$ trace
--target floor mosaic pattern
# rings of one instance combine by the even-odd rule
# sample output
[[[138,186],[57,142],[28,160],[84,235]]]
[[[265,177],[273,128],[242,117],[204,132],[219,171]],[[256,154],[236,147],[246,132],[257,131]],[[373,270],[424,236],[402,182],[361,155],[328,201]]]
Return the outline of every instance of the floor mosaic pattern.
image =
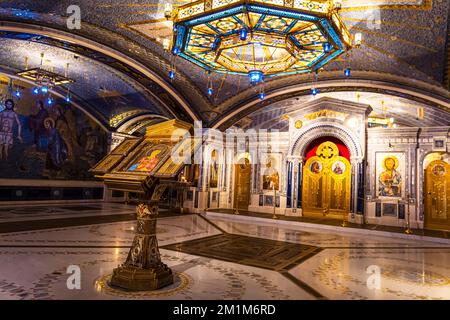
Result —
[[[297,264],[301,261],[312,256],[320,251],[320,248],[312,246],[258,238],[229,234],[222,234],[218,235],[189,241],[165,246],[162,248],[223,260],[240,264],[278,271],[285,269],[289,266]]]

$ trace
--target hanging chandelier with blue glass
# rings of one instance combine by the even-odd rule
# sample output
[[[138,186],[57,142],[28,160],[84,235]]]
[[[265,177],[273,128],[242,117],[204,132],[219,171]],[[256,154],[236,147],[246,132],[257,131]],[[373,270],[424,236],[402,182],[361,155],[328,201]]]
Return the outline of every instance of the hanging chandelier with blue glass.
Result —
[[[174,23],[174,37],[171,52],[209,71],[250,76],[251,82],[259,82],[266,77],[311,72],[319,69],[352,47],[352,39],[347,29],[339,17],[337,1],[327,0],[268,0],[250,1],[228,0],[200,0],[178,7],[171,17]]]

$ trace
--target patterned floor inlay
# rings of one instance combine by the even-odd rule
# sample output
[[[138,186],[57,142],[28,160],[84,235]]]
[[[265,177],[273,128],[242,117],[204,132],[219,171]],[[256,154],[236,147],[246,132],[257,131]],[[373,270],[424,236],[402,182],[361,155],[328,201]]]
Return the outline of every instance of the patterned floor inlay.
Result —
[[[321,251],[320,247],[258,238],[231,234],[221,234],[205,238],[193,240],[165,246],[162,248],[206,257],[272,270],[277,271],[289,269],[302,261],[311,257]]]
[[[111,274],[103,276],[96,280],[94,284],[96,291],[110,295],[130,299],[150,298],[155,297],[167,297],[172,296],[188,289],[192,284],[192,278],[184,273],[174,273],[174,282],[173,284],[158,290],[150,291],[139,291],[135,292],[131,291],[127,291],[122,289],[116,288],[110,285]]]

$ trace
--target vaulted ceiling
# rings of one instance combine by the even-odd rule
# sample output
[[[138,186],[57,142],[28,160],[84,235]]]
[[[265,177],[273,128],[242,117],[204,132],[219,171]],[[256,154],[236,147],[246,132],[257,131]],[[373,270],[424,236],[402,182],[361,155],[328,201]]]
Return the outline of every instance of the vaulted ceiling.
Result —
[[[111,120],[123,114],[123,121],[139,118],[141,122],[175,117],[187,120],[202,120],[212,127],[225,128],[248,116],[254,120],[272,104],[287,106],[293,98],[310,94],[311,79],[310,75],[298,75],[272,79],[266,82],[267,100],[257,101],[256,89],[250,85],[246,77],[212,74],[215,93],[211,98],[206,94],[207,80],[204,70],[180,59],[176,59],[177,77],[171,82],[168,77],[171,54],[164,51],[159,38],[166,36],[163,19],[163,8],[166,1],[142,0],[108,0],[100,1],[84,0],[0,1],[0,67],[3,72],[11,74],[23,68],[26,56],[36,65],[41,52],[45,52],[46,59],[59,68],[70,62],[70,73],[77,81],[72,90],[79,101],[113,130],[118,128],[118,123]],[[363,33],[363,42],[360,48],[352,50],[348,57],[330,63],[319,75],[319,84],[322,93],[351,92],[340,96],[349,98],[355,92],[367,92],[375,105],[377,95],[386,95],[407,105],[424,105],[435,110],[430,115],[449,111],[450,101],[448,82],[449,63],[448,46],[449,0],[444,0],[343,0],[341,15],[351,33]],[[82,21],[80,30],[67,30],[67,7],[73,4],[80,5]],[[342,73],[344,66],[350,66],[353,72],[352,79],[345,79]],[[188,1],[174,0],[175,6]],[[413,118],[405,122],[412,126],[415,122]]]

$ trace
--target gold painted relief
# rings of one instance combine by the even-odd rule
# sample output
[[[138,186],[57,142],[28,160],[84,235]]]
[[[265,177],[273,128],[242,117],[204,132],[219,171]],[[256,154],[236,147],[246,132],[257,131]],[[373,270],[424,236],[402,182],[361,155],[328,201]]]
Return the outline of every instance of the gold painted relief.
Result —
[[[430,10],[432,7],[432,0],[407,0],[403,1],[385,0],[342,0],[342,11],[368,10],[373,9],[381,9],[400,10],[404,9],[417,10]]]
[[[351,166],[349,161],[345,158],[339,155],[338,147],[333,142],[325,142],[320,145],[315,156],[308,159],[304,167],[303,178],[303,212],[304,216],[323,216],[340,219],[349,212],[350,208],[351,176]]]
[[[446,230],[450,230],[450,204],[448,200],[450,197],[450,166],[447,162],[440,160],[435,160],[429,164],[425,171],[425,227],[431,229]]]
[[[97,174],[104,174],[110,171],[132,150],[143,140],[140,138],[135,139],[127,139],[123,141],[108,155],[92,168],[91,171]]]
[[[240,161],[240,163],[235,166],[235,190],[234,188],[235,208],[241,210],[248,210],[248,206],[250,201],[250,192],[251,170],[251,165],[249,159],[245,158]]]
[[[122,155],[117,155],[111,154],[113,155],[109,155],[96,165],[92,170],[93,171],[97,173],[105,173],[111,170],[123,157]]]
[[[344,121],[348,115],[348,114],[332,110],[325,109],[309,114],[305,115],[304,118],[309,121],[311,121],[320,118],[335,118]]]

